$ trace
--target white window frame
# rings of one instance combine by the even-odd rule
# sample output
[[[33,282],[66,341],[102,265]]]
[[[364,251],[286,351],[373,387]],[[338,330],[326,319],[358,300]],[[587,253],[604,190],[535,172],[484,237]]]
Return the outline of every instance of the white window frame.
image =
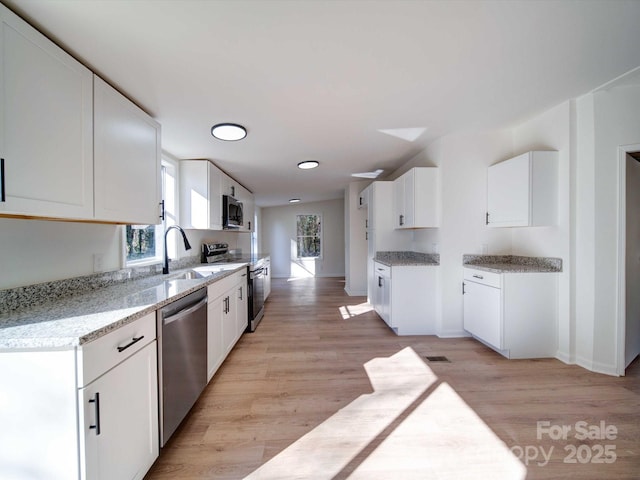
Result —
[[[323,218],[322,214],[318,213],[296,213],[296,219],[295,226],[296,230],[295,234],[296,242],[296,258],[301,260],[308,259],[322,259],[323,257],[324,242],[323,233]],[[298,250],[298,239],[299,237],[297,233],[298,229],[298,216],[314,216],[318,217],[320,226],[319,231],[320,251],[318,256],[306,257],[300,256]]]
[[[161,223],[155,226],[155,256],[137,260],[127,260],[126,251],[127,244],[126,231],[127,226],[123,226],[121,230],[122,242],[122,262],[123,268],[152,265],[163,262],[164,233],[167,226],[173,225],[178,223],[178,187],[179,181],[178,174],[179,170],[177,161],[168,157],[163,154],[161,162],[162,167],[161,174],[161,196],[165,203],[165,218]],[[168,246],[169,256],[175,258],[177,248],[175,242],[169,241]],[[173,187],[171,192],[167,191],[166,179],[165,174],[169,174],[173,179]],[[173,197],[173,206],[170,202]],[[146,227],[146,225],[141,225],[141,227]]]

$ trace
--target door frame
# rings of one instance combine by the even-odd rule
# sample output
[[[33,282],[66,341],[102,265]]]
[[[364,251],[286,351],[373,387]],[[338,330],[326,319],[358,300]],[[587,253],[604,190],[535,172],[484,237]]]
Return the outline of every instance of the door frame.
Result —
[[[617,288],[616,342],[616,374],[620,376],[624,376],[626,367],[625,362],[626,318],[626,165],[628,153],[640,151],[640,144],[630,144],[618,146],[618,200],[617,211],[618,215],[617,248],[617,271],[618,275]]]

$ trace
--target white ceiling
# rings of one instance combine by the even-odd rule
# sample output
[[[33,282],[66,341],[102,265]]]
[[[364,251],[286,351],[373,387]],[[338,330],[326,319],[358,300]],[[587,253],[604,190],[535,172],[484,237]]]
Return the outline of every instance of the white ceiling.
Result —
[[[383,168],[389,173],[437,138],[457,131],[502,128],[514,125],[567,99],[577,97],[640,65],[640,1],[514,1],[382,1],[102,0],[2,0],[144,108],[163,125],[162,149],[179,159],[209,158],[255,193],[258,206],[281,205],[294,196],[310,201],[342,197],[344,187],[353,179],[349,174]],[[250,133],[242,142],[220,142],[209,135],[212,124],[233,121],[245,125]],[[320,160],[320,167],[310,171],[297,170],[296,163],[306,159]]]

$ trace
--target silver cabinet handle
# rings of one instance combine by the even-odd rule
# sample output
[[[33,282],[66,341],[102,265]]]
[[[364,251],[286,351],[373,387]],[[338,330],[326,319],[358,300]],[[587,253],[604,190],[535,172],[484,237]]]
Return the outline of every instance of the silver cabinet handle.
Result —
[[[473,278],[481,279],[485,278],[481,275],[477,275],[475,274],[474,273]]]

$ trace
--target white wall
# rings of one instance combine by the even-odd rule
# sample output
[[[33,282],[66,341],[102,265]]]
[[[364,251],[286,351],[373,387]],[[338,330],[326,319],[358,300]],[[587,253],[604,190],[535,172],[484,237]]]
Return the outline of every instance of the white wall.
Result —
[[[512,251],[513,255],[556,257],[563,259],[563,272],[559,274],[558,287],[558,356],[567,362],[573,362],[575,357],[574,344],[573,340],[575,331],[571,305],[571,200],[572,196],[571,185],[571,160],[574,153],[572,131],[572,122],[575,106],[574,101],[568,101],[540,115],[513,129],[513,143],[514,153],[518,154],[534,150],[558,150],[558,222],[556,226],[512,229]]]
[[[94,273],[93,255],[97,253],[102,254],[104,271],[116,270],[120,268],[122,246],[121,227],[112,225],[0,218],[0,289],[12,288],[50,281],[65,279]]]
[[[345,199],[344,204],[345,214],[345,291],[350,295],[367,295],[367,277],[366,273],[367,263],[367,248],[366,229],[367,209],[363,208],[358,208],[359,202],[359,194],[370,182],[366,181],[352,182],[345,190]]]
[[[578,183],[576,207],[577,213],[576,236],[577,267],[576,272],[576,358],[578,363],[592,370],[615,374],[619,357],[617,336],[618,292],[618,217],[619,179],[618,150],[620,146],[640,143],[640,85],[626,85],[603,89],[579,99],[577,103],[578,137],[577,179]]]
[[[345,260],[344,199],[337,199],[328,201],[304,203],[275,207],[262,207],[262,246],[264,250],[270,253],[273,276],[287,278],[293,276],[305,276],[304,268],[297,266],[296,259],[292,258],[295,254],[295,250],[296,230],[296,214],[322,214],[322,227],[323,257],[309,263],[305,268],[316,276],[345,276]]]

